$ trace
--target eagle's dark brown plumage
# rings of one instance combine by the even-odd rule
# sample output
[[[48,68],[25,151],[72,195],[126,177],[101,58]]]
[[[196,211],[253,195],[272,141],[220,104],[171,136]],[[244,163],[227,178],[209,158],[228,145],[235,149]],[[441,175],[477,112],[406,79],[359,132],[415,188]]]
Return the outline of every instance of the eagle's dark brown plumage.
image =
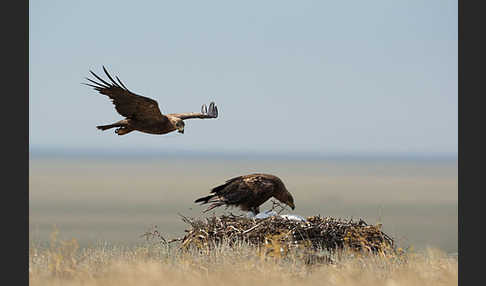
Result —
[[[200,204],[212,203],[204,212],[223,205],[230,206],[237,206],[244,211],[252,211],[256,216],[260,211],[259,206],[272,197],[289,206],[293,209],[295,209],[294,201],[292,196],[283,183],[278,177],[268,174],[251,174],[233,178],[228,180],[222,185],[216,187],[211,190],[211,195],[197,199],[194,203],[202,203]]]
[[[206,119],[218,117],[218,111],[214,102],[211,102],[208,109],[204,103],[200,113],[187,113],[169,114],[163,115],[160,110],[157,101],[150,98],[138,95],[128,90],[118,77],[115,76],[118,82],[114,81],[103,65],[103,70],[111,82],[107,82],[91,71],[90,72],[99,82],[85,78],[93,84],[84,83],[92,87],[100,93],[108,96],[112,101],[115,106],[116,111],[126,119],[108,125],[97,126],[98,129],[105,130],[117,127],[115,133],[119,135],[123,135],[135,130],[138,131],[151,134],[165,134],[176,130],[180,133],[184,133],[184,120],[194,118]]]

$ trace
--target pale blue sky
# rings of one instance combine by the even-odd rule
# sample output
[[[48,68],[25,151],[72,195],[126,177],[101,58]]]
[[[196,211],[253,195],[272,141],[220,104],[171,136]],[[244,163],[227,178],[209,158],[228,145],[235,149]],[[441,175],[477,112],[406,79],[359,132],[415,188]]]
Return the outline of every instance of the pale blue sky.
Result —
[[[457,101],[457,1],[436,0],[424,1],[385,1],[30,1],[29,45],[30,103],[30,148],[91,149],[95,150],[120,149],[219,151],[230,152],[299,152],[340,153],[344,152],[401,153],[457,153],[458,130]],[[108,99],[81,83],[91,70],[101,75],[103,65],[120,78],[130,90],[157,100],[164,113],[200,111],[200,104],[215,100],[219,108],[220,118],[213,120],[186,120],[186,134],[152,135],[135,132],[125,136],[117,136],[111,131],[101,132],[94,127],[121,119]]]

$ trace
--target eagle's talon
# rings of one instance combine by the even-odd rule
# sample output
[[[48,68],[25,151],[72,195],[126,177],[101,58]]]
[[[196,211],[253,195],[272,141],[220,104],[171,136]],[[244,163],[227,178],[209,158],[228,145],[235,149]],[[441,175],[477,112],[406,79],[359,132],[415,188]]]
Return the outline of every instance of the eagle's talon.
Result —
[[[204,103],[201,108],[201,113],[206,114],[207,114],[207,107]]]

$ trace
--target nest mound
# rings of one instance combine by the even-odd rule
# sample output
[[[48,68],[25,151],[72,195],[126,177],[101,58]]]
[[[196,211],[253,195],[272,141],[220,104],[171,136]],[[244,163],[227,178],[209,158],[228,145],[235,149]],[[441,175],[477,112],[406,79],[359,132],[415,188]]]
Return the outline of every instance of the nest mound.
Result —
[[[278,246],[288,248],[303,247],[307,249],[333,251],[337,249],[348,248],[355,250],[365,250],[375,253],[387,253],[394,252],[395,248],[393,239],[381,231],[381,225],[369,225],[364,221],[360,219],[356,221],[317,216],[307,217],[305,221],[293,220],[279,216],[273,216],[263,219],[259,219],[230,215],[208,217],[204,219],[194,219],[183,217],[183,221],[189,224],[191,228],[187,230],[180,247],[187,249],[192,247],[201,248],[211,248],[224,242],[231,246],[243,241],[255,246],[274,244],[278,241]]]

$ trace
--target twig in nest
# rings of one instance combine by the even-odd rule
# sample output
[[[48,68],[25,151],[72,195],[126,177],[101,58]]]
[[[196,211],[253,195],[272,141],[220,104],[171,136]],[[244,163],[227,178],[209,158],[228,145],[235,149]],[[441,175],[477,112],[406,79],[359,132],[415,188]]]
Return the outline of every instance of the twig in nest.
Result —
[[[262,224],[263,223],[260,223],[252,227],[251,228],[244,231],[243,234],[245,234],[253,230]]]
[[[183,241],[185,239],[183,238],[176,238],[172,239],[167,242],[168,244],[179,241]]]
[[[178,215],[182,218],[183,222],[185,222],[189,224],[192,224],[192,219],[185,216],[178,212]]]

